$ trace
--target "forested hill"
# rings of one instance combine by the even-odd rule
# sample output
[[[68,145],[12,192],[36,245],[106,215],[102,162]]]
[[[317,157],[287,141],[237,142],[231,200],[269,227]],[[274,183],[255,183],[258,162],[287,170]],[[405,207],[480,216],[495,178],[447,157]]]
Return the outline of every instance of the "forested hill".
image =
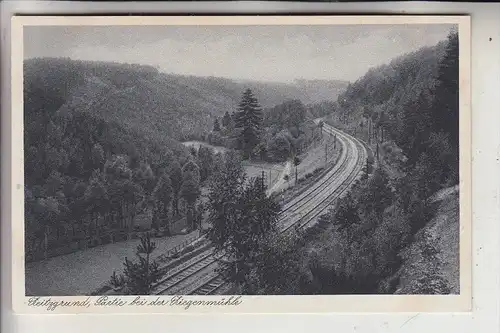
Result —
[[[237,81],[223,78],[187,76],[160,73],[156,68],[148,66],[80,61],[61,59],[44,58],[27,60],[25,64],[25,77],[26,110],[37,109],[64,114],[70,114],[76,110],[88,112],[101,119],[118,123],[126,128],[133,129],[154,140],[168,136],[181,141],[211,129],[215,117],[236,110],[243,91],[248,88],[252,89],[263,107],[271,107],[289,99],[299,99],[306,104],[335,99],[347,87],[347,82],[339,81],[312,81],[302,80],[292,84],[249,81]]]
[[[447,42],[443,41],[435,46],[423,48],[415,52],[393,59],[390,63],[371,69],[362,77],[348,86],[346,90],[338,98],[338,102],[344,114],[350,120],[358,120],[370,113],[379,114],[383,113],[390,115],[393,119],[397,118],[402,111],[404,105],[417,98],[424,89],[432,89],[436,85],[439,63],[445,54]]]
[[[423,48],[415,52],[398,58],[385,65],[370,70],[366,75],[347,87],[346,91],[340,95],[336,104],[336,112],[329,117],[336,123],[362,136],[365,140],[375,142],[376,137],[382,142],[392,140],[409,160],[407,166],[414,166],[422,153],[432,145],[431,141],[440,141],[440,145],[447,144],[451,145],[444,150],[452,154],[451,159],[458,158],[458,89],[458,77],[455,73],[449,72],[458,68],[457,61],[453,61],[454,39],[444,41],[433,47]],[[450,163],[459,165],[453,161],[447,161]]]

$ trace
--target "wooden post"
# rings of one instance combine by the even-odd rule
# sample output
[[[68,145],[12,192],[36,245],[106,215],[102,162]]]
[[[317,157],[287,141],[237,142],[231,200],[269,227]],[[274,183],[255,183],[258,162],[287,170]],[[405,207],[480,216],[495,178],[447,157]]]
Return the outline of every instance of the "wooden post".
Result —
[[[45,226],[44,231],[44,259],[47,259],[48,257],[48,228],[49,227]]]
[[[368,144],[371,144],[371,118],[368,118]]]
[[[328,147],[326,142],[325,145],[325,169],[326,169],[328,157],[327,155],[328,153],[327,151]]]
[[[262,187],[262,191],[264,191],[265,187],[265,172],[266,171],[262,170],[262,177],[261,181]]]

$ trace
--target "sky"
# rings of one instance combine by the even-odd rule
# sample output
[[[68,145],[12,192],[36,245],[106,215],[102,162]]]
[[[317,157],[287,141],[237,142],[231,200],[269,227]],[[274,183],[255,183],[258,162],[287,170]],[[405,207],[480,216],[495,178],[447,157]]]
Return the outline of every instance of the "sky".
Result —
[[[432,46],[445,39],[453,25],[346,25],[304,26],[46,26],[24,27],[24,59],[36,57],[68,57],[74,59],[107,61],[153,65],[165,72],[188,75],[213,76],[264,81],[290,82],[296,79],[313,79],[354,81],[365,74],[369,69],[389,62],[394,58],[426,46]]]

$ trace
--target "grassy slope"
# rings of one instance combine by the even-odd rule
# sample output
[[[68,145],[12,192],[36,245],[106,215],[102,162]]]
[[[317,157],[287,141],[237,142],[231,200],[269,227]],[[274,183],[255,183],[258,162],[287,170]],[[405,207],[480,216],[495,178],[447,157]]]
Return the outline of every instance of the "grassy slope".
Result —
[[[316,181],[325,171],[325,144],[328,148],[327,157],[328,155],[327,167],[333,166],[337,161],[341,152],[340,146],[338,143],[334,149],[333,139],[330,135],[324,134],[322,140],[316,143],[305,153],[299,156],[301,160],[297,172],[299,181],[297,186],[295,183],[295,167],[292,166],[288,182],[284,182],[283,186],[276,188],[276,193],[282,190],[286,191],[280,196],[281,199],[286,201],[290,199],[302,190]]]
[[[243,165],[246,175],[248,179],[256,177],[262,177],[262,171],[266,172],[265,173],[266,179],[266,184],[269,188],[277,181],[280,174],[283,171],[284,167],[283,163],[274,163],[257,162],[245,160],[243,161]],[[197,150],[202,145],[205,147],[211,148],[214,152],[223,152],[227,150],[227,148],[220,146],[215,146],[204,142],[194,141],[188,141],[182,143],[187,147],[195,147]],[[271,178],[271,183],[268,182]]]
[[[327,151],[326,155],[328,164],[335,160],[340,151],[340,146],[338,143],[335,147],[333,138],[329,135],[324,135],[321,141],[315,142],[311,148],[305,153],[300,156],[301,162],[298,167],[298,179],[304,178],[308,174],[319,168],[325,168],[325,146],[327,147]],[[291,175],[293,179],[294,174]]]
[[[248,178],[262,177],[262,171],[266,172],[265,173],[265,183],[268,188],[271,188],[278,180],[284,168],[283,164],[259,163],[252,163],[244,162],[244,168]]]

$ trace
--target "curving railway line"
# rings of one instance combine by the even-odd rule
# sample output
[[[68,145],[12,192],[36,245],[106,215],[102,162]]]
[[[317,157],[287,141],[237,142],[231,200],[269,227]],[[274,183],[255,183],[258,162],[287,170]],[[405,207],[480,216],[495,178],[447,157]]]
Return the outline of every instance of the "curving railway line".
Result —
[[[336,135],[342,148],[341,156],[336,164],[331,168],[316,182],[284,205],[279,218],[279,227],[282,232],[297,229],[306,228],[314,224],[319,216],[337,199],[342,196],[360,175],[367,158],[367,152],[365,146],[357,139],[326,124],[322,128],[327,134]],[[174,268],[155,286],[153,293],[159,295],[205,295],[216,294],[222,290],[226,283],[214,270],[219,265],[213,254],[213,248],[209,248],[196,256]]]

